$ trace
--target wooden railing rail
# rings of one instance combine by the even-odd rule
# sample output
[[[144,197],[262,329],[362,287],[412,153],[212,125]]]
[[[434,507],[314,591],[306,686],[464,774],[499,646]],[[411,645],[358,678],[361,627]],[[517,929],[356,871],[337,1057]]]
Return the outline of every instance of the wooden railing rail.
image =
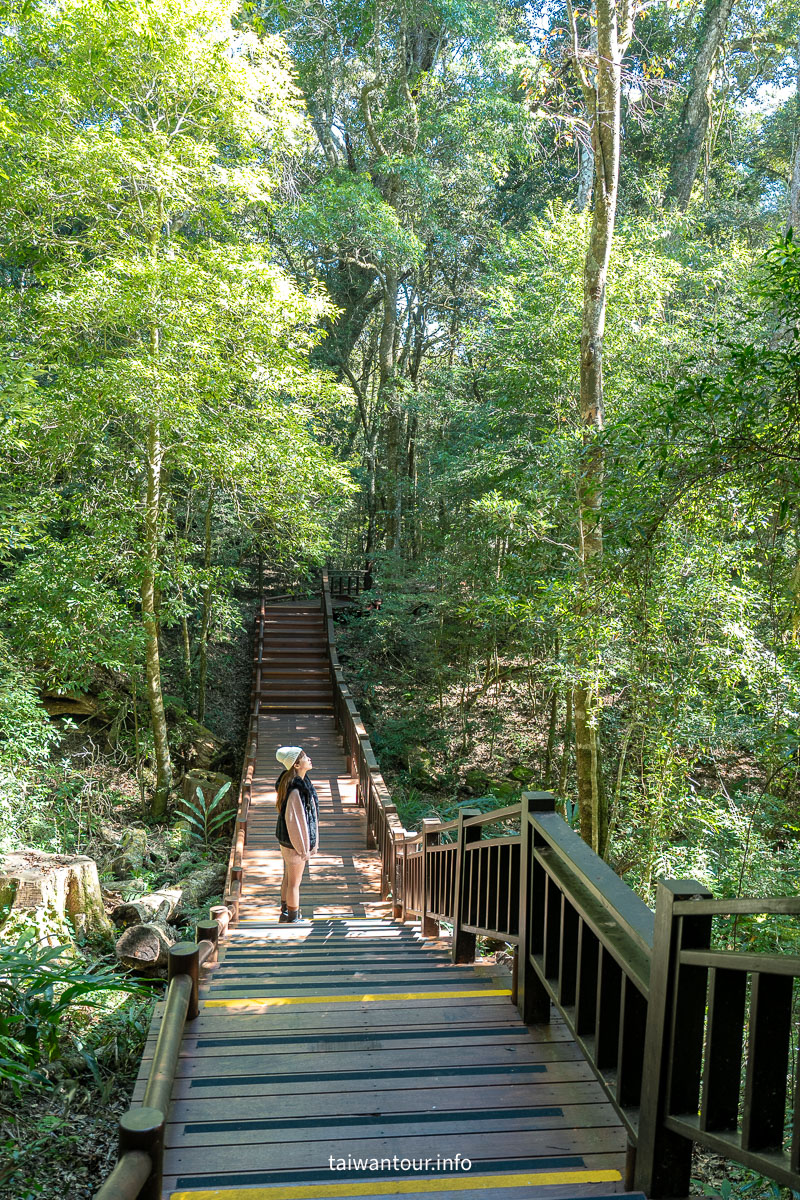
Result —
[[[367,733],[345,681],[336,649],[332,606],[328,572],[326,567],[322,573],[322,597],[323,623],[328,650],[329,668],[334,697],[334,717],[337,728],[342,736],[347,763],[351,774],[357,778],[357,801],[365,808],[367,823],[367,847],[381,851],[381,896],[386,900],[392,893],[396,878],[397,846],[397,834],[401,829],[395,806],[391,803],[389,791],[383,779]]]
[[[239,899],[241,891],[244,849],[247,842],[247,830],[252,792],[252,785],[258,750],[258,731],[264,650],[264,623],[266,611],[263,599],[254,620],[254,645],[251,693],[251,713],[240,782],[239,798],[223,895],[224,903],[229,906],[234,919],[238,916]]]
[[[359,595],[369,583],[368,573],[364,571],[342,571],[330,568],[326,568],[329,584],[330,594],[333,596],[342,597],[346,596],[351,597]]]
[[[96,1194],[96,1200],[161,1200],[165,1125],[185,1024],[195,1018],[199,1011],[198,992],[200,967],[216,956],[218,941],[226,930],[230,914],[226,907],[225,916],[212,909],[212,919],[197,926],[197,941],[177,943],[168,952],[168,985],[163,1015],[142,1103],[130,1107],[119,1119],[118,1161],[114,1169]]]
[[[452,960],[473,962],[478,937],[496,938],[514,946],[513,996],[526,1023],[548,1023],[554,1003],[629,1132],[629,1183],[653,1198],[688,1196],[693,1141],[741,1163],[800,1192],[800,1065],[791,1041],[794,980],[800,978],[800,957],[711,949],[711,925],[714,918],[758,914],[800,915],[800,897],[716,901],[694,880],[660,881],[655,913],[592,851],[555,811],[555,798],[547,792],[524,792],[521,803],[485,813],[462,807],[457,821],[424,820],[420,831],[402,829],[338,660],[328,575],[323,571],[323,605],[336,721],[367,817],[367,844],[381,849],[384,895],[391,895],[396,917],[419,920],[423,936],[439,936],[442,924],[452,927]],[[785,1135],[787,1076],[797,1081],[791,1130]]]

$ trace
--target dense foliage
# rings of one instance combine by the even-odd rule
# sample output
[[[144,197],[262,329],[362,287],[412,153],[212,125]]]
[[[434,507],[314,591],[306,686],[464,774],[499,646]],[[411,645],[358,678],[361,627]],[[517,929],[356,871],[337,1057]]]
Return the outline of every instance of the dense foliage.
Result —
[[[239,733],[213,698],[220,680],[250,653],[236,639],[264,577],[295,580],[325,560],[370,571],[374,585],[343,635],[347,664],[406,819],[509,798],[528,782],[552,788],[580,832],[648,899],[658,874],[696,875],[719,895],[796,892],[800,883],[800,435],[797,396],[800,373],[800,112],[796,0],[524,5],[517,0],[302,0],[9,0],[0,30],[0,846],[80,851],[100,817],[133,802],[148,822],[169,817],[189,729]],[[11,1021],[0,1046],[10,1077],[32,1058]],[[206,844],[223,818],[211,793],[194,816]]]

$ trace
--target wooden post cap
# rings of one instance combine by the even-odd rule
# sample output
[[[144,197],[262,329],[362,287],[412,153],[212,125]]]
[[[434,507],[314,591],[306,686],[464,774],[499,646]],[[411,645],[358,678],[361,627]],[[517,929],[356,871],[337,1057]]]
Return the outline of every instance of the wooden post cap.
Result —
[[[164,1124],[164,1114],[158,1109],[142,1106],[137,1106],[129,1109],[121,1115],[119,1122],[120,1144],[121,1150],[140,1149],[149,1150],[158,1138]]]
[[[193,964],[195,964],[198,951],[197,943],[187,941],[177,943],[169,949],[169,978],[177,974],[193,975]]]

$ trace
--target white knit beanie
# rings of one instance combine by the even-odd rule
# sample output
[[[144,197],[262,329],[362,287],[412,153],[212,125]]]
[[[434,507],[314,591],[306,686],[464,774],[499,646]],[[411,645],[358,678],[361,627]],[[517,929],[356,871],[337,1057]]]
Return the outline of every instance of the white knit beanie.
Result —
[[[276,758],[287,771],[292,767],[303,752],[302,748],[298,746],[281,746],[276,752]]]

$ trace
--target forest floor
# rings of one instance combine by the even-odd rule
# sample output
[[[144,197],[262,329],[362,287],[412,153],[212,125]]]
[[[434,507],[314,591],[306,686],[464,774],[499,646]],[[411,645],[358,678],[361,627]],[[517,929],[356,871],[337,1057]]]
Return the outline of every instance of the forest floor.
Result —
[[[163,992],[163,980],[141,991],[95,994],[93,1007],[73,1006],[59,1031],[57,1052],[15,1095],[6,1087],[0,1095],[0,1200],[90,1200],[115,1163],[118,1117],[128,1106],[156,996]],[[180,915],[181,927],[189,937],[196,921],[207,917],[209,904],[219,901],[228,855],[228,842],[207,847],[189,838],[185,825],[171,817],[165,824],[154,824],[143,815],[140,778],[118,746],[109,746],[93,721],[69,727],[55,753],[52,775],[42,781],[41,849],[63,848],[96,858],[107,914],[117,903],[166,886],[176,886],[197,872],[208,871],[216,878],[216,891]],[[209,682],[204,723],[228,748],[224,769],[237,780],[249,715],[252,646],[250,638],[252,598],[244,596],[241,626],[226,642],[209,647]],[[69,954],[85,966],[114,964],[113,942],[76,942]],[[112,865],[131,830],[141,830],[140,854],[123,873]],[[190,766],[179,745],[177,767]]]

